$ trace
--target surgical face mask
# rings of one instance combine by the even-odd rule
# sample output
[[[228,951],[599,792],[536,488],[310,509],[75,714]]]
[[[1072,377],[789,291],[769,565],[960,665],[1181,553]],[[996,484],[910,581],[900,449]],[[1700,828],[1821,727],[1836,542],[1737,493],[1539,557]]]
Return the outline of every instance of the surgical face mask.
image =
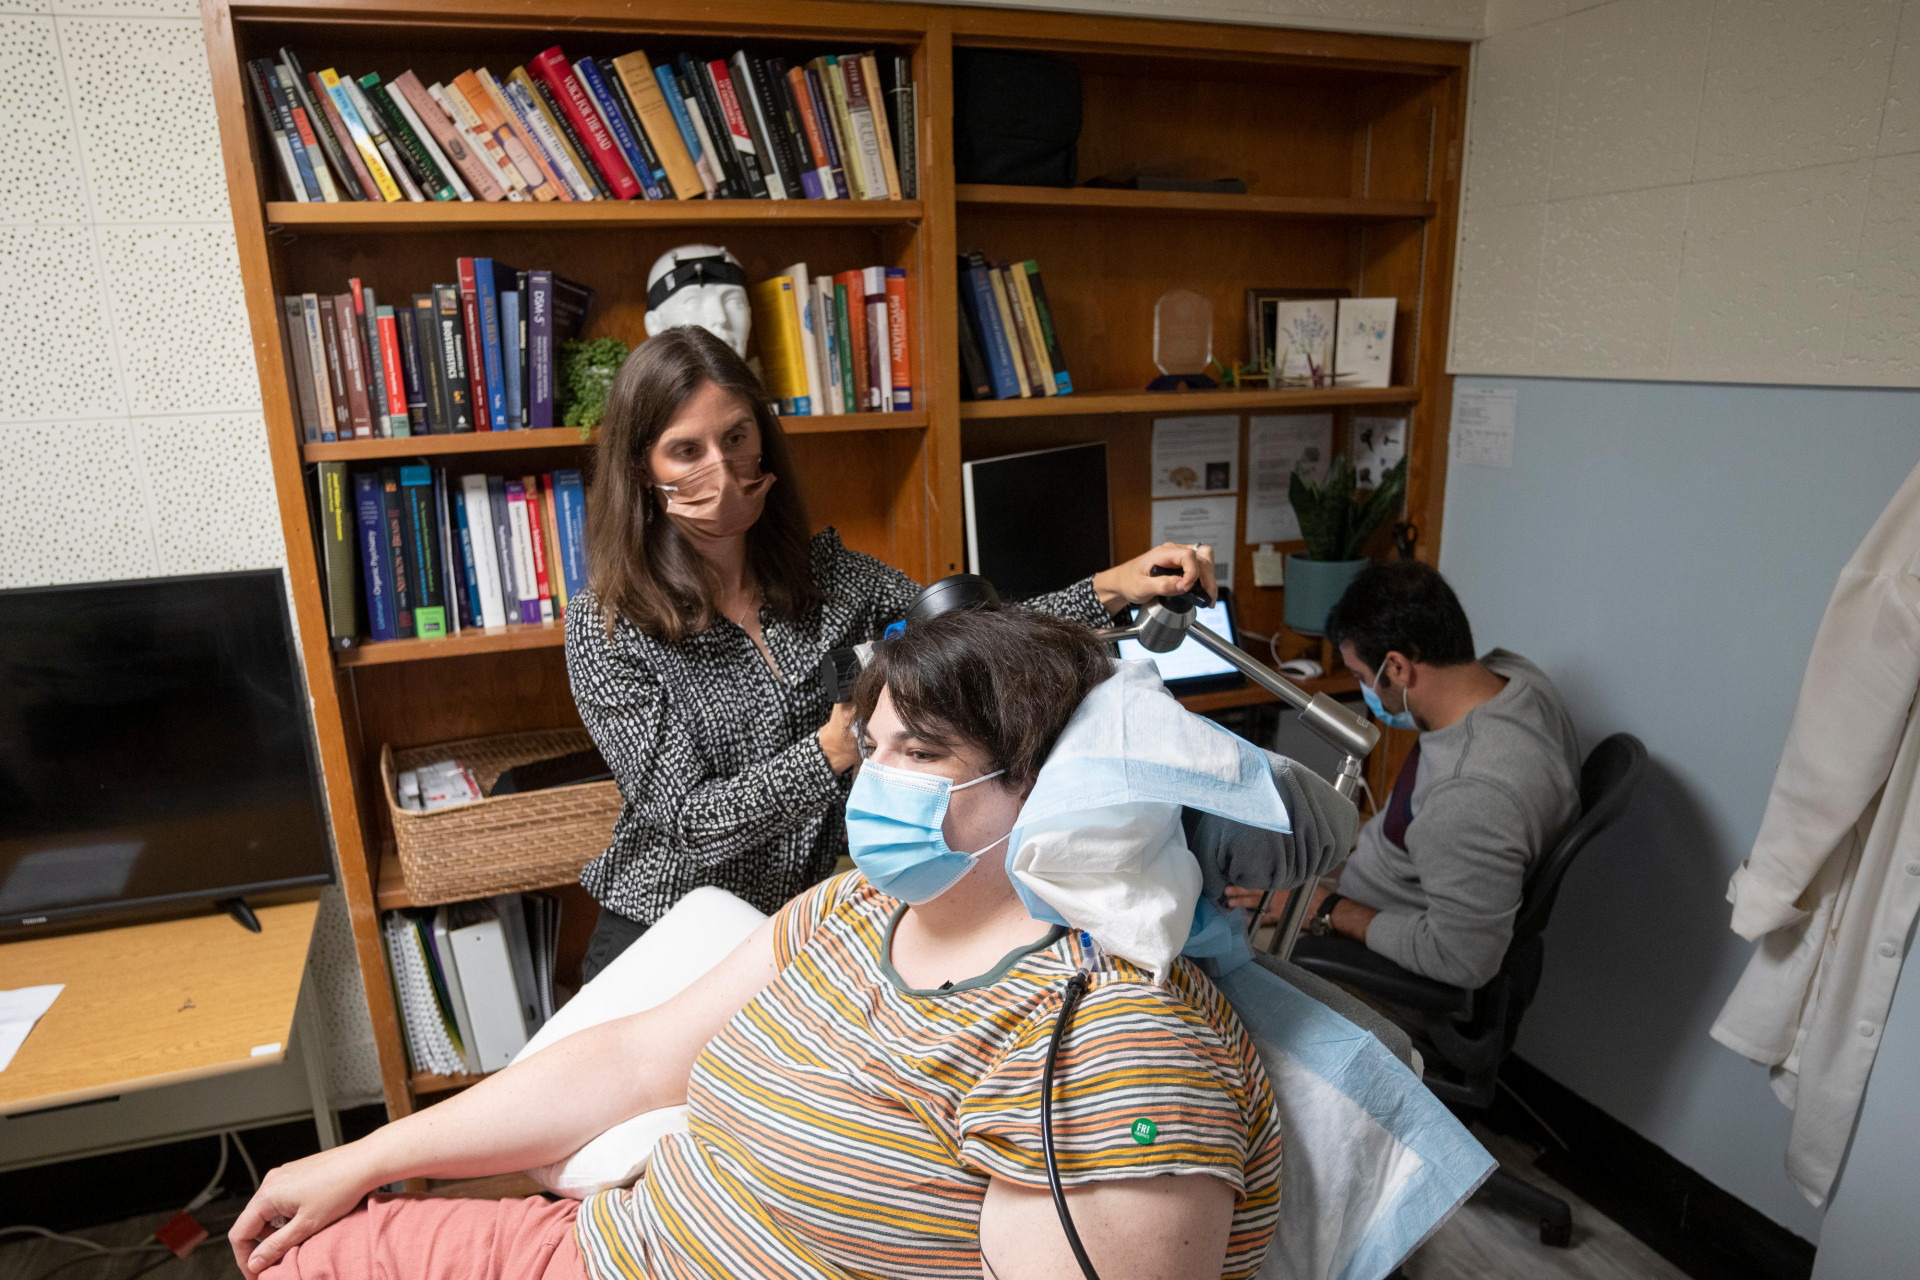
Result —
[[[697,537],[724,538],[743,534],[761,517],[768,490],[778,477],[761,471],[759,455],[718,461],[676,478],[672,483],[656,483],[666,500],[665,512],[687,532]]]
[[[1409,730],[1415,730],[1419,728],[1410,710],[1410,702],[1399,712],[1387,712],[1375,688],[1381,675],[1377,672],[1373,682],[1362,687],[1363,698],[1374,716],[1391,728]]]
[[[937,899],[975,867],[981,855],[1005,841],[1011,833],[972,853],[955,852],[946,845],[942,829],[952,794],[1004,774],[1002,769],[956,786],[951,779],[928,773],[891,767],[869,760],[863,761],[845,806],[851,858],[876,890],[914,906]]]

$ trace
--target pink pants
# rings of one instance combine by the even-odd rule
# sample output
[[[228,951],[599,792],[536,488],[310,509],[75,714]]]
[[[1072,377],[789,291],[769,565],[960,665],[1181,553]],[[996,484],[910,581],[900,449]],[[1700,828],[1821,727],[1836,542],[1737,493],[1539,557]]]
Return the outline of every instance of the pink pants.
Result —
[[[505,1200],[451,1199],[374,1195],[356,1210],[289,1250],[280,1261],[262,1273],[258,1280],[588,1280],[585,1266],[574,1241],[573,1229],[580,1202],[569,1199],[549,1201],[540,1196]]]

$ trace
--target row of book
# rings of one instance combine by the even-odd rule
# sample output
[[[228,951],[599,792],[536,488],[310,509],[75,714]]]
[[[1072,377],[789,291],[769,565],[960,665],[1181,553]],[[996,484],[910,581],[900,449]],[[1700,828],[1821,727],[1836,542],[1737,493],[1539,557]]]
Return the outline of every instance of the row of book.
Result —
[[[594,298],[593,290],[545,270],[520,271],[486,258],[461,258],[456,261],[457,283],[437,284],[398,307],[380,303],[374,290],[355,277],[340,295],[301,294],[283,296],[283,345],[302,435],[306,442],[551,427],[556,423],[556,355],[559,344],[577,336]]]
[[[499,78],[485,68],[466,70],[446,83],[425,84],[410,70],[383,83],[378,73],[344,77],[332,68],[308,73],[290,48],[249,62],[247,77],[291,198],[300,202],[503,200],[561,201],[645,198],[897,199],[917,197],[916,92],[907,58],[889,57],[892,85],[882,85],[879,61],[872,52],[824,55],[792,67],[781,57],[696,58],[685,54],[654,65],[641,50],[618,57],[569,59],[557,44]]]
[[[959,259],[959,319],[963,399],[1003,399],[1066,395],[1074,390],[1062,353],[1052,312],[1036,261],[991,263],[977,250]]]
[[[382,928],[407,1052],[414,1070],[446,1075],[481,1074],[502,1068],[555,1013],[554,980],[560,920],[560,901],[546,894],[524,894],[385,915]]]
[[[442,638],[472,628],[553,622],[587,584],[584,484],[580,471],[568,469],[516,477],[474,474],[450,477],[445,468],[420,463],[349,472],[344,462],[318,464],[320,560],[324,571],[329,636],[336,648],[351,647],[362,635],[374,641]]]
[[[806,263],[798,263],[748,289],[766,389],[782,415],[816,415],[913,409],[914,405],[909,347],[907,274],[903,268],[876,266],[810,277]]]

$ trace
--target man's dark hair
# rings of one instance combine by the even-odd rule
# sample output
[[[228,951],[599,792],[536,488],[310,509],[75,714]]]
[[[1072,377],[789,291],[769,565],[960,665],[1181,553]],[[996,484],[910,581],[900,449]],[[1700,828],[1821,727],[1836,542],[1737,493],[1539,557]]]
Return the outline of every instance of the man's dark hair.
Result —
[[[1388,652],[1398,651],[1410,660],[1441,668],[1474,660],[1476,655],[1469,621],[1453,590],[1435,569],[1415,560],[1371,564],[1355,578],[1327,615],[1326,636],[1336,649],[1347,640],[1368,668],[1377,671]]]
[[[944,746],[970,745],[987,755],[990,769],[1005,769],[1005,786],[1018,790],[1030,785],[1086,693],[1112,673],[1113,664],[1106,647],[1085,626],[1021,609],[984,608],[948,613],[910,624],[904,632],[880,643],[856,683],[853,696],[857,719],[863,724],[871,717],[883,687],[890,694],[895,713],[916,738]]]

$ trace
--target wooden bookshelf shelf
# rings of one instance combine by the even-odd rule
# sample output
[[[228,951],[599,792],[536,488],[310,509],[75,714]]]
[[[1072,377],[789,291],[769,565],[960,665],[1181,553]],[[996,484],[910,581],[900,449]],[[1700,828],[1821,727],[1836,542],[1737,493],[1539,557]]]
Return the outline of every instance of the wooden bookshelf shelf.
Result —
[[[302,444],[302,458],[308,462],[349,461],[588,447],[597,439],[597,429],[560,427],[536,430],[479,432]],[[789,417],[782,419],[782,428],[790,435],[924,429],[929,419],[925,411],[897,412]]]
[[[340,203],[265,202],[267,224],[313,231],[390,233],[455,231],[471,229],[545,230],[568,228],[676,227],[780,225],[835,226],[883,226],[918,223],[924,215],[921,200],[695,200],[683,201],[610,201],[534,203],[522,202]]]
[[[334,652],[336,665],[342,667],[359,667],[520,650],[561,647],[564,643],[564,625],[557,621],[552,623],[516,624],[498,628],[471,628],[454,635],[433,639],[408,639],[370,642]]]
[[[1186,215],[1370,221],[1433,218],[1437,204],[1428,200],[1387,200],[1341,197],[1291,197],[1092,188],[1059,188],[957,183],[955,200],[959,206],[1062,212],[1131,213],[1158,216]]]
[[[1418,404],[1422,395],[1417,387],[1402,386],[1383,388],[1284,389],[1082,393],[1054,397],[964,402],[958,407],[962,420],[1025,417],[1053,417],[1085,414],[1231,412],[1254,409],[1277,408]]]
[[[413,1072],[410,1079],[412,1091],[417,1096],[456,1091],[476,1084],[485,1079],[485,1075],[468,1074],[444,1075],[427,1072]]]

